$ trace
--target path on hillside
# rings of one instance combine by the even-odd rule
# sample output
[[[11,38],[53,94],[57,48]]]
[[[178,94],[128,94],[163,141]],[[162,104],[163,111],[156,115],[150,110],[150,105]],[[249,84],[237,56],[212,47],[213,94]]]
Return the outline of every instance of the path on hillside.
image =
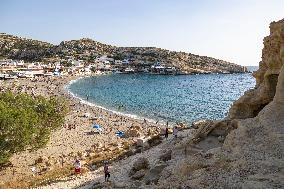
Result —
[[[160,155],[170,146],[173,146],[176,141],[171,135],[167,140],[164,138],[162,143],[141,153],[138,153],[134,155],[118,161],[114,162],[110,165],[110,169],[111,175],[110,180],[112,184],[118,187],[125,187],[129,186],[132,182],[128,176],[131,169],[134,161],[141,157],[146,157],[149,161],[151,167],[156,164],[160,161],[159,159]],[[97,170],[88,172],[83,175],[79,178],[75,178],[74,176],[67,177],[59,181],[55,181],[55,182],[45,186],[39,187],[37,188],[44,189],[55,189],[53,188],[62,189],[68,189],[72,188],[81,189],[88,189],[97,184],[104,183],[104,176],[103,167],[99,167]],[[185,131],[179,132],[179,136],[183,138],[189,137],[190,130],[183,130]]]

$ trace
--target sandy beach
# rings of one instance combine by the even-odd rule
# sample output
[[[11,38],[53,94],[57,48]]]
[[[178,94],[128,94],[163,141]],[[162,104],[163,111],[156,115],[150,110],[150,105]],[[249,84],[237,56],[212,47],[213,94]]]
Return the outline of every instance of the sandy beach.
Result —
[[[60,128],[52,133],[49,141],[46,147],[35,151],[31,151],[27,150],[16,154],[10,159],[11,165],[0,172],[0,187],[9,182],[15,182],[23,179],[28,178],[32,175],[44,174],[49,171],[73,164],[75,158],[80,158],[84,167],[85,159],[89,161],[93,157],[104,159],[104,155],[108,153],[108,158],[112,153],[115,160],[115,154],[129,151],[136,142],[137,138],[153,136],[158,134],[162,125],[158,125],[147,121],[136,119],[122,115],[119,115],[95,106],[91,106],[84,103],[79,99],[72,96],[65,87],[69,82],[79,78],[78,76],[68,76],[64,77],[41,78],[31,79],[23,79],[0,81],[0,91],[10,90],[16,93],[23,92],[34,95],[41,95],[47,97],[54,96],[63,97],[68,100],[70,107],[70,111],[66,117],[65,124]],[[95,123],[103,127],[103,132],[100,134],[95,133],[91,126]],[[123,139],[115,135],[115,131],[124,131],[129,136]],[[31,171],[32,167],[36,169],[35,173]],[[85,167],[87,170],[90,167]]]

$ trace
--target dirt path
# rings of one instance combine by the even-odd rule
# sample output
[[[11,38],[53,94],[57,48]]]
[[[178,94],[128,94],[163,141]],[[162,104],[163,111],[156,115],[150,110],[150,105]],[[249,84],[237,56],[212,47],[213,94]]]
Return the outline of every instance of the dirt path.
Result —
[[[130,171],[134,162],[141,157],[146,157],[149,161],[150,167],[157,164],[160,161],[159,158],[164,151],[169,147],[174,145],[177,141],[171,136],[166,140],[164,138],[162,143],[141,153],[136,154],[120,161],[114,162],[110,165],[111,178],[110,178],[112,186],[116,186],[116,188],[127,188],[135,185],[135,181],[131,180],[129,176]],[[97,170],[89,172],[83,175],[79,178],[73,177],[75,176],[65,178],[50,184],[46,186],[38,187],[41,189],[52,189],[56,188],[59,189],[68,189],[73,188],[84,189],[88,189],[97,186],[107,187],[109,185],[104,182],[103,167],[99,167]],[[179,133],[179,138],[187,138],[191,135],[191,130],[185,130]]]

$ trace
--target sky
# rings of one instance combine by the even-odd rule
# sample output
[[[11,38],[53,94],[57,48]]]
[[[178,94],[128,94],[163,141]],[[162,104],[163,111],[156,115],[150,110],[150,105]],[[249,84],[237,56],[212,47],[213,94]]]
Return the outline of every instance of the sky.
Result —
[[[100,42],[117,46],[153,46],[171,50],[189,52],[195,54],[213,57],[247,66],[252,65],[257,66],[261,58],[261,51],[263,47],[263,38],[269,34],[269,23],[284,18],[284,0],[44,0],[0,0],[0,32],[11,34],[23,37],[46,41],[58,45],[61,41],[66,40],[85,38],[91,38]]]

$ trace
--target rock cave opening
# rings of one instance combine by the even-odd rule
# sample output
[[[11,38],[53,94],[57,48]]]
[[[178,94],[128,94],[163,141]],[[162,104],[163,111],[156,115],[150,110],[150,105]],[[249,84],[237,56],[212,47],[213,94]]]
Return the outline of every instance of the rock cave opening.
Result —
[[[278,80],[278,76],[280,75],[276,74],[272,74],[266,77],[266,79],[267,87],[268,85],[267,90],[270,92],[268,93],[271,100],[272,101],[274,97],[276,92],[276,88]]]
[[[260,104],[253,112],[254,117],[257,116],[260,111],[268,104],[272,101],[274,97],[276,92],[276,88],[278,80],[278,76],[280,75],[277,74],[272,74],[268,76],[265,79],[266,84],[267,88],[266,90],[269,91],[268,94],[269,101],[268,103]]]

